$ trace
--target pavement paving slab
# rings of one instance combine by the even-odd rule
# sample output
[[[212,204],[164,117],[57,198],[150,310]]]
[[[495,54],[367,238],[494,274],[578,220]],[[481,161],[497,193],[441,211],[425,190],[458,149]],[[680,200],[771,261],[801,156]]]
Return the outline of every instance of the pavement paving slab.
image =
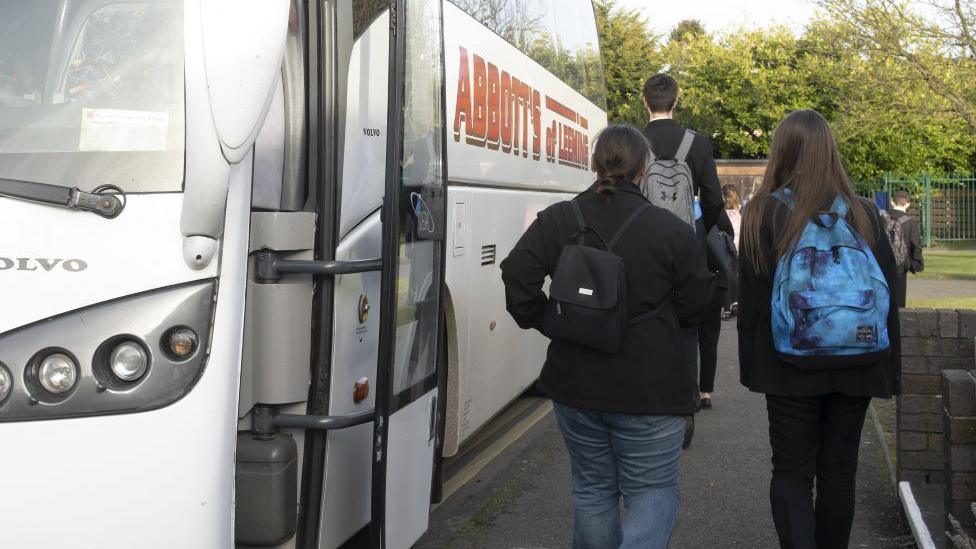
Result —
[[[720,342],[720,358],[713,409],[697,414],[694,443],[683,455],[679,514],[670,548],[675,549],[723,548],[778,548],[769,508],[770,454],[764,398],[739,385],[734,322],[725,322]],[[490,463],[476,477],[431,513],[430,532],[415,546],[419,549],[451,548],[476,549],[557,549],[570,548],[573,517],[569,460],[551,413]],[[894,490],[890,484],[879,444],[869,424],[862,433],[857,492],[857,508],[850,548],[893,549],[914,547],[909,529],[903,519]]]

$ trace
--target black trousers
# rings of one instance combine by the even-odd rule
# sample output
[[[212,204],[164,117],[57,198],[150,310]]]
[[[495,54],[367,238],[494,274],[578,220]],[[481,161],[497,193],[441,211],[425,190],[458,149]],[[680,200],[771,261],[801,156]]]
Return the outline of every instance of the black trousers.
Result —
[[[855,483],[861,432],[870,398],[833,394],[813,397],[790,397],[766,395],[773,468],[770,496],[773,518],[782,549],[847,549],[855,509]],[[816,478],[816,499],[815,504],[811,492]]]
[[[903,271],[899,270],[897,275],[890,290],[894,299],[894,301],[899,308],[903,308],[906,307],[907,290],[907,271]]]
[[[725,310],[731,310],[731,304],[738,302],[738,267],[739,259],[735,258],[732,263],[732,270],[727,274],[728,280],[728,288],[725,294]]]
[[[722,322],[721,317],[724,300],[719,299],[705,312],[703,321],[698,330],[698,352],[700,360],[699,367],[699,391],[707,393],[713,392],[717,366],[717,350]]]

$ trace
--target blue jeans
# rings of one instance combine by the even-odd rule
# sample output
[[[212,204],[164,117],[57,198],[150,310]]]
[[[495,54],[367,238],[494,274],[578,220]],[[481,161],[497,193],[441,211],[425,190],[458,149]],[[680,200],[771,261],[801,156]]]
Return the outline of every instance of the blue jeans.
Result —
[[[677,512],[681,450],[685,426],[685,416],[659,416],[593,412],[554,403],[555,416],[571,459],[575,509],[573,543],[573,549],[665,549],[669,543]],[[621,522],[619,501],[622,495],[627,512]]]

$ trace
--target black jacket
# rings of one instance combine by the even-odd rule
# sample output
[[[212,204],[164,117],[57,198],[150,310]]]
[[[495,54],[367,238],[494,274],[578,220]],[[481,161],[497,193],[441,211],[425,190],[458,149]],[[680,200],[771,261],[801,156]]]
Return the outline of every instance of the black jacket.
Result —
[[[687,161],[692,174],[694,190],[700,197],[705,234],[715,225],[724,209],[724,203],[710,141],[706,135],[696,133]],[[685,129],[670,119],[659,119],[649,123],[643,131],[655,155],[659,157],[670,158],[674,156],[684,136]]]
[[[692,413],[696,388],[696,373],[688,370],[682,357],[678,331],[679,324],[698,325],[714,285],[714,278],[706,268],[704,251],[698,243],[691,227],[666,210],[652,206],[638,218],[612,250],[624,260],[627,283],[629,315],[636,316],[654,309],[671,295],[671,303],[662,314],[630,328],[618,353],[609,354],[584,346],[557,340],[551,341],[540,381],[543,391],[556,402],[583,409],[620,413],[676,415]],[[570,203],[562,202],[551,206],[540,213],[501,265],[508,311],[522,328],[541,330],[548,298],[542,289],[545,279],[552,275],[562,248],[579,229]],[[577,196],[587,224],[608,239],[634,209],[646,201],[635,185],[623,184],[606,202],[591,189]],[[590,234],[586,243],[593,244],[597,240]]]
[[[764,273],[757,272],[750,258],[745,253],[740,257],[738,323],[740,382],[753,391],[782,396],[812,396],[836,393],[852,396],[866,396],[887,398],[900,392],[901,366],[901,348],[898,309],[892,298],[887,322],[891,353],[879,362],[868,365],[816,371],[802,370],[779,359],[775,350],[772,337],[771,316],[772,281],[777,261],[773,251],[775,237],[788,221],[789,209],[777,200],[769,200],[761,226],[761,249],[766,251]],[[864,201],[871,216],[870,221],[875,233],[873,251],[890,289],[898,276],[896,262],[877,210],[873,203]],[[758,203],[750,202],[748,208]],[[746,236],[740,236],[740,244]]]
[[[916,273],[924,271],[924,259],[923,261],[920,227],[918,220],[912,217],[902,226],[902,233],[909,247],[909,262],[905,270]],[[905,212],[892,208],[886,211],[892,219],[896,221],[902,217],[909,215]]]

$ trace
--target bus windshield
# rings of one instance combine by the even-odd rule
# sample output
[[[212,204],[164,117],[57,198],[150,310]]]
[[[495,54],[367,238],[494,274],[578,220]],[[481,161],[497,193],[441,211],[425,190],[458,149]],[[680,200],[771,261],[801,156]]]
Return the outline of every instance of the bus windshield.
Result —
[[[88,190],[108,183],[129,192],[165,192],[182,190],[184,161],[183,6],[179,0],[141,0],[124,2],[108,0],[0,0],[0,178],[64,185]]]

